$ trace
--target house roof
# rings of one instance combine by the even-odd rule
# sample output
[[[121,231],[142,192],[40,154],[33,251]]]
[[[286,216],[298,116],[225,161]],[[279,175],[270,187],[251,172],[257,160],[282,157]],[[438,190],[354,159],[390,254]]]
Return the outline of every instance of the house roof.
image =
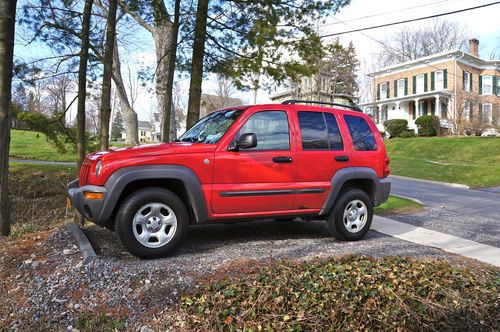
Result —
[[[152,124],[148,121],[143,121],[139,120],[138,123],[138,128],[141,129],[150,129],[151,125]]]
[[[227,107],[236,106],[242,105],[244,103],[238,98],[232,98],[222,97],[217,95],[207,94],[201,94],[201,103],[203,107],[207,110],[207,114],[219,109]]]
[[[428,65],[429,62],[442,60],[443,61],[453,59],[460,59],[465,62],[474,64],[477,66],[489,66],[500,67],[500,59],[492,60],[485,60],[478,57],[468,52],[463,51],[456,49],[427,56],[401,63],[384,67],[377,71],[367,74],[371,77],[383,74],[402,69],[420,65]]]

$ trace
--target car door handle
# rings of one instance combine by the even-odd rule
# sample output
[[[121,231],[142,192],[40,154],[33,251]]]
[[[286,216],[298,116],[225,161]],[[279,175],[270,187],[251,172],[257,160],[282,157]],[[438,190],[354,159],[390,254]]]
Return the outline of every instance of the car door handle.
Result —
[[[292,157],[284,156],[279,156],[277,157],[273,157],[272,159],[274,163],[291,163],[292,161]]]
[[[335,160],[341,162],[345,162],[349,161],[349,157],[344,155],[340,156],[336,156],[335,159]]]

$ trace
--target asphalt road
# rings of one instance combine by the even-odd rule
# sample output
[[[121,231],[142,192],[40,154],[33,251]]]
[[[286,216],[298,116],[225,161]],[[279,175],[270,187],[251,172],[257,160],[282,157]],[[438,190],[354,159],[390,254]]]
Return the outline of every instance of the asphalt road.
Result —
[[[465,214],[470,216],[483,217],[500,221],[500,194],[492,192],[483,191],[461,188],[456,188],[445,185],[431,183],[427,183],[413,180],[390,177],[392,185],[391,190],[391,194],[400,195],[420,200],[424,205],[442,207],[456,212]]]

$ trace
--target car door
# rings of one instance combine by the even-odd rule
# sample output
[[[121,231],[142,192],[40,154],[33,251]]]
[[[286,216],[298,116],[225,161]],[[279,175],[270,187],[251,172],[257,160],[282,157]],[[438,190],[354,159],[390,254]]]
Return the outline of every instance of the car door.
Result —
[[[286,110],[262,110],[252,111],[248,110],[247,116],[240,128],[233,136],[229,142],[215,153],[215,159],[213,183],[212,204],[214,214],[236,214],[240,215],[260,213],[264,215],[269,212],[291,210],[293,203],[296,169],[295,142],[291,139],[289,115]],[[235,151],[229,151],[227,147],[244,133],[255,133],[257,138],[257,147]]]
[[[321,209],[331,189],[331,179],[338,170],[347,166],[350,154],[339,129],[339,120],[334,111],[328,112],[324,112],[304,109],[303,111],[299,110],[296,115],[300,134],[298,142],[298,151],[297,194],[294,209]]]

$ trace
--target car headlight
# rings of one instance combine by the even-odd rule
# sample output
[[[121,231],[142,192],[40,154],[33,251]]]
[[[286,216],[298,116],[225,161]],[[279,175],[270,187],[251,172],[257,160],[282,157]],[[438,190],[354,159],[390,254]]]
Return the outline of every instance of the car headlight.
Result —
[[[96,179],[99,175],[102,167],[102,161],[98,161],[96,165],[95,169]]]

